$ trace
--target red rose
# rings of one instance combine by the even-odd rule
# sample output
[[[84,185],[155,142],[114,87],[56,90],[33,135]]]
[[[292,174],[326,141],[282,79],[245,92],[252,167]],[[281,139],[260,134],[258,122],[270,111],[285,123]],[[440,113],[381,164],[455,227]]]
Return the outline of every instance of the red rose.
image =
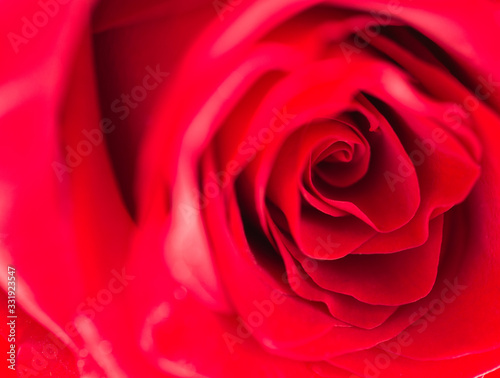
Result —
[[[496,195],[500,174],[497,140],[500,135],[500,56],[491,37],[498,28],[498,5],[485,0],[473,5],[416,1],[367,2],[270,0],[100,2],[93,8],[83,1],[44,0],[10,7],[5,27],[2,100],[2,260],[6,279],[10,264],[13,280],[3,279],[7,304],[16,281],[17,328],[14,362],[20,375],[72,375],[212,377],[459,377],[494,376],[500,360],[498,202]],[[5,349],[10,354],[12,331],[4,325]]]

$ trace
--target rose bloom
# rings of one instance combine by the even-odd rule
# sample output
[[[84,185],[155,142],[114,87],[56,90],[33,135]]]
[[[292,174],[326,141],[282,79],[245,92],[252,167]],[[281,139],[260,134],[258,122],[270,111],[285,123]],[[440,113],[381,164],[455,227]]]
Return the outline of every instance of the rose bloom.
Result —
[[[498,377],[500,362],[500,52],[496,38],[500,30],[500,7],[496,1],[362,0],[351,2],[340,0],[23,0],[2,3],[0,53],[0,250],[2,295],[2,376],[37,377],[329,377]]]

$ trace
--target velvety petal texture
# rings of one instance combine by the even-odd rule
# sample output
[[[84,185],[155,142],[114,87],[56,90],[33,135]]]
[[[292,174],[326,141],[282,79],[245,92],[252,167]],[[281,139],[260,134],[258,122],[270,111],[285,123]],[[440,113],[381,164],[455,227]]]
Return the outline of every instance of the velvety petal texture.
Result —
[[[500,183],[500,56],[495,37],[500,29],[500,6],[495,2],[346,0],[94,0],[26,0],[2,4],[0,82],[0,254],[3,319],[15,313],[15,329],[3,320],[0,331],[3,351],[14,348],[15,368],[2,366],[2,372],[22,377],[322,377],[326,378],[431,377],[495,378],[500,372],[500,202],[497,194]]]

